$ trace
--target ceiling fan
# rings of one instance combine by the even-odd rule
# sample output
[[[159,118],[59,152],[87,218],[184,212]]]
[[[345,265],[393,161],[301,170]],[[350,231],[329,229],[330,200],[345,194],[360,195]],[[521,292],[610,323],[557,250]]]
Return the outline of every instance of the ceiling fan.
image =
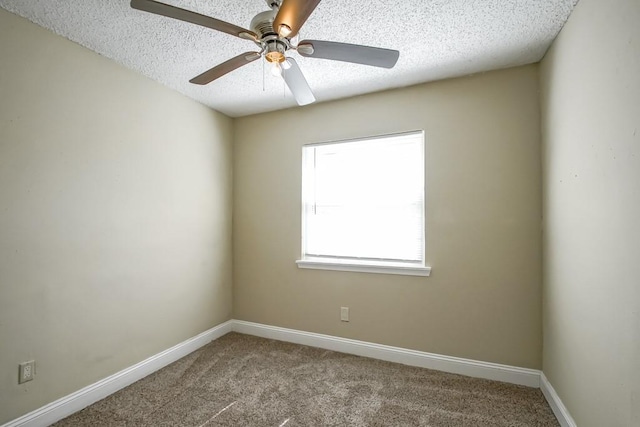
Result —
[[[316,40],[303,40],[295,45],[292,41],[321,0],[265,0],[271,10],[259,13],[252,19],[249,30],[227,22],[152,0],[130,0],[132,8],[196,24],[232,35],[255,43],[260,50],[245,52],[204,72],[189,81],[194,84],[205,85],[240,67],[263,57],[274,66],[275,73],[281,75],[299,105],[305,105],[314,102],[315,98],[308,83],[294,58],[287,56],[287,52],[294,51],[305,57],[327,59],[387,68],[393,68],[399,57],[399,51],[344,43]]]

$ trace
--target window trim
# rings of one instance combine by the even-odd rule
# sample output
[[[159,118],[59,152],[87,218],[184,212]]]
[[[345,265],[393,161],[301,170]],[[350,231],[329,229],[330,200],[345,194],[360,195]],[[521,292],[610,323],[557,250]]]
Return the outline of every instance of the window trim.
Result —
[[[429,277],[431,272],[431,267],[426,265],[402,263],[398,263],[375,261],[359,261],[339,259],[317,258],[308,258],[296,260],[297,268],[305,269],[328,270],[339,271],[402,275],[419,276]]]
[[[306,227],[305,218],[307,214],[303,197],[301,205],[302,226],[301,231],[301,248],[302,254],[296,262],[298,268],[303,269],[328,270],[339,271],[418,276],[429,277],[431,272],[431,267],[426,262],[426,194],[423,199],[422,210],[423,229],[425,234],[423,238],[422,247],[423,260],[415,262],[390,261],[380,260],[314,256],[304,254]],[[363,137],[307,144],[303,145],[302,149],[309,147],[365,141],[414,134],[422,134],[422,150],[423,160],[426,160],[425,133],[423,129]],[[304,156],[303,154],[302,165],[302,177],[303,188],[306,177],[304,176],[305,172]],[[426,192],[426,167],[423,166],[423,180]]]

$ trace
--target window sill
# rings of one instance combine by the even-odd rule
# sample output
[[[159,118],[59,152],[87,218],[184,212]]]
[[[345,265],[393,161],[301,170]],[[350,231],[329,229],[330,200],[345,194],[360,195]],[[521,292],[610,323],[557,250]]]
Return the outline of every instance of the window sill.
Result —
[[[351,260],[347,261],[332,259],[304,259],[296,261],[298,268],[341,271],[386,274],[421,276],[425,277],[430,276],[431,266],[416,266],[397,263],[385,263],[369,261],[363,261],[359,262]]]

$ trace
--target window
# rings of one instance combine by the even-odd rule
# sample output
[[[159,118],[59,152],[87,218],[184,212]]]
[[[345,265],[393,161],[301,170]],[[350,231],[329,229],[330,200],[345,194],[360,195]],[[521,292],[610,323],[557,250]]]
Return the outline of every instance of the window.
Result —
[[[424,133],[420,131],[355,140],[307,145],[303,147],[302,220],[302,259],[297,261],[298,267],[418,275],[429,276],[430,268],[425,265],[425,242],[424,197],[425,193],[424,152]]]

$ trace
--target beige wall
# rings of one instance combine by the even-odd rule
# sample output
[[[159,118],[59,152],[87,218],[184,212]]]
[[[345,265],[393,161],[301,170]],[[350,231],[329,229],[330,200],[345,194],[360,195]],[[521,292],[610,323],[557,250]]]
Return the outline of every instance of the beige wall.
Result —
[[[542,66],[544,166],[544,372],[579,426],[640,426],[640,3],[636,0],[581,0],[545,58]]]
[[[231,155],[232,121],[102,57],[0,9],[0,420],[1,424],[147,358],[230,318],[231,312]],[[18,362],[35,359],[38,367],[35,381],[17,385]]]
[[[541,175],[537,66],[528,66],[471,77],[435,83],[301,108],[235,119],[234,172],[234,318],[460,357],[534,368],[541,368]],[[300,256],[301,200],[301,150],[302,144],[411,130],[425,129],[427,158],[427,260],[433,269],[431,278],[297,269],[294,261]],[[350,306],[351,323],[339,322],[339,306]]]

